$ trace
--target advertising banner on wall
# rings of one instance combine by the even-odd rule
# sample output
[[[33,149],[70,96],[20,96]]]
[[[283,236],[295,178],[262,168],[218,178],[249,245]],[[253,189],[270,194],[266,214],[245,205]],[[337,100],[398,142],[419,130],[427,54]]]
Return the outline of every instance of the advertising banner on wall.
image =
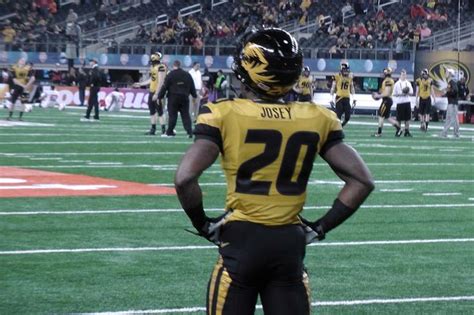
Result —
[[[124,98],[122,108],[131,109],[148,109],[148,98],[149,92],[145,89],[132,89],[124,88],[119,90],[124,94]],[[58,93],[58,104],[64,104],[68,106],[73,105],[80,105],[79,94],[78,88],[74,86],[73,87],[67,86],[56,86],[55,88]],[[115,90],[112,88],[101,88],[99,95],[99,103],[105,102],[108,95],[109,95]],[[50,86],[45,86],[43,91],[47,92],[50,90]],[[86,93],[86,104],[89,94],[89,92],[87,88]]]
[[[474,82],[473,78],[474,64],[474,52],[460,52],[458,61],[458,53],[451,51],[443,51],[427,52],[421,51],[416,54],[416,73],[415,77],[418,77],[423,69],[427,69],[431,78],[433,79],[438,94],[442,94],[442,92],[447,86],[447,78],[446,73],[449,68],[455,71],[455,77],[464,77],[469,87],[470,91],[474,91]]]
[[[391,67],[394,71],[395,75],[399,74],[402,69],[406,69],[408,76],[414,73],[414,63],[408,60],[395,60],[349,59],[345,61],[349,63],[352,72],[358,74],[366,76],[380,76],[385,67]],[[64,65],[68,65],[65,53],[25,52],[12,52],[2,51],[0,54],[0,64],[9,65],[14,64],[21,58],[43,67],[51,67],[58,63]],[[96,58],[102,68],[106,68],[111,67],[119,69],[129,69],[148,68],[150,57],[146,54],[141,55],[123,54],[103,54],[91,53],[86,56],[86,61],[92,58]],[[194,62],[199,62],[202,68],[206,67],[210,69],[221,69],[229,73],[234,60],[233,56],[211,56],[171,55],[163,55],[163,62],[169,65],[175,60],[179,60],[184,68],[190,68]],[[310,67],[312,72],[319,72],[323,75],[337,73],[340,69],[340,64],[343,59],[328,59],[324,58],[312,59],[306,58],[304,61],[305,65]],[[81,61],[76,60],[76,65]]]

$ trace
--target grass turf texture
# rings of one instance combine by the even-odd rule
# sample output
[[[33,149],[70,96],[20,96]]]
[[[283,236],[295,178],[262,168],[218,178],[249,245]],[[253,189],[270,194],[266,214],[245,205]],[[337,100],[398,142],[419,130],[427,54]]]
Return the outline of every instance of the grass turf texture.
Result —
[[[474,245],[472,241],[431,243],[374,244],[370,241],[457,239],[472,239],[474,234],[473,147],[474,126],[462,132],[464,138],[456,140],[432,137],[440,131],[432,128],[427,134],[420,133],[413,122],[412,138],[393,138],[394,130],[389,126],[385,127],[383,138],[371,138],[370,134],[376,130],[374,118],[353,118],[345,130],[346,141],[358,150],[371,169],[377,182],[376,190],[352,219],[328,235],[326,243],[343,242],[342,246],[312,246],[307,249],[306,265],[309,271],[314,302],[431,297],[474,296]],[[217,255],[216,250],[208,248],[180,249],[171,248],[167,250],[9,255],[0,254],[0,314],[24,313],[33,314],[167,309],[204,306],[207,281]],[[104,114],[100,124],[80,123],[81,111],[37,110],[25,116],[27,122],[54,124],[54,126],[20,126],[0,128],[0,165],[40,169],[55,172],[73,173],[154,184],[171,184],[178,161],[190,143],[180,125],[178,138],[170,139],[143,136],[149,125],[146,113]],[[184,231],[191,226],[182,211],[170,212],[77,214],[0,215],[0,251],[121,247],[206,246],[211,244]],[[0,198],[0,212],[109,210],[124,209],[180,209],[176,196],[127,196],[110,197]],[[337,306],[325,305],[313,308],[322,314],[439,313],[464,314],[473,309],[474,300]],[[307,217],[314,219],[326,211],[339,190],[339,181],[319,157],[308,185]],[[225,190],[223,175],[217,162],[202,177],[205,207],[214,209],[223,207]],[[349,243],[355,241],[370,242],[359,246]],[[452,193],[452,195],[423,195],[427,193]],[[440,127],[438,122],[429,126]]]

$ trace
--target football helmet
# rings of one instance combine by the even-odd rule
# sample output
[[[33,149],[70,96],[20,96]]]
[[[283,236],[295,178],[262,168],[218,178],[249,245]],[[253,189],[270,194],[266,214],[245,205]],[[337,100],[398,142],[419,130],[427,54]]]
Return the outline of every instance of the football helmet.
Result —
[[[276,99],[281,97],[288,93],[297,81],[302,71],[303,65],[303,56],[296,40],[292,35],[283,30],[275,28],[253,31],[245,34],[236,51],[232,68],[238,79],[248,88],[262,98],[271,99]]]
[[[348,64],[348,63],[343,62],[345,63],[341,63],[340,67],[340,71],[342,75],[348,75],[349,71],[350,73],[350,68]]]
[[[156,52],[151,55],[150,59],[152,63],[156,63],[161,61],[162,55],[160,52]]]
[[[389,67],[388,67],[384,69],[383,72],[384,76],[387,77],[391,76],[392,74],[392,69]]]
[[[427,70],[426,68],[422,70],[421,73],[422,78],[427,79],[429,75],[428,68]]]

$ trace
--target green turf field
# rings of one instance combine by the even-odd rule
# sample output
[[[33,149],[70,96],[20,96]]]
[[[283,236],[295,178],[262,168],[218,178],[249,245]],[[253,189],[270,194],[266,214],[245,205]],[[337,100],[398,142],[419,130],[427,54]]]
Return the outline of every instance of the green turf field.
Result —
[[[359,151],[373,173],[377,188],[356,215],[330,234],[325,241],[307,248],[306,264],[310,275],[314,312],[320,314],[474,314],[474,125],[462,125],[462,139],[442,139],[437,136],[441,123],[431,123],[432,129],[426,134],[419,132],[418,123],[413,123],[413,138],[393,138],[394,130],[387,125],[383,138],[370,138],[375,129],[375,118],[357,117],[345,129],[346,141]],[[122,197],[74,197],[0,198],[0,314],[46,314],[119,312],[179,313],[203,313],[207,280],[217,256],[217,250],[204,240],[184,231],[190,225],[175,196],[126,196]],[[0,165],[94,176],[152,184],[172,184],[175,170],[182,154],[190,144],[178,122],[178,136],[173,139],[143,136],[148,127],[147,112],[104,113],[99,124],[78,122],[84,111],[68,109],[64,112],[51,109],[34,111],[25,116],[25,122],[40,123],[32,126],[0,126]],[[335,198],[341,183],[319,157],[309,183],[306,217],[315,219],[325,211]],[[215,163],[202,177],[205,205],[211,216],[224,207],[225,185],[219,165]]]

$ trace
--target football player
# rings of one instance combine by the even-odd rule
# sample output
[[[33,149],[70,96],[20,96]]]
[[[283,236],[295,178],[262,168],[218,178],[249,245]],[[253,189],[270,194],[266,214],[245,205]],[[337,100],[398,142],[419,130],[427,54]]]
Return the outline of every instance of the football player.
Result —
[[[309,279],[303,264],[306,243],[323,239],[325,235],[353,214],[373,189],[373,182],[370,172],[356,151],[344,143],[341,123],[333,112],[320,105],[309,102],[284,102],[283,97],[291,90],[301,74],[303,57],[295,37],[280,29],[265,29],[245,34],[236,51],[232,68],[241,85],[242,98],[220,100],[202,106],[195,129],[195,141],[184,155],[175,176],[175,187],[182,206],[199,235],[219,245],[219,257],[208,284],[207,314],[240,315],[254,314],[258,295],[261,300],[265,314],[310,314],[311,305]],[[321,156],[345,183],[331,209],[317,221],[308,221],[299,217],[306,199],[306,187],[317,153]],[[227,182],[226,212],[220,217],[211,220],[206,215],[198,179],[204,170],[211,166],[220,154]]]
[[[429,76],[428,68],[421,71],[421,76],[416,81],[416,91],[417,105],[419,109],[420,119],[420,129],[425,132],[428,130],[428,126],[430,121],[430,115],[432,103],[432,97],[435,103],[435,99],[434,84],[432,80]]]
[[[148,79],[144,81],[136,83],[132,86],[136,87],[140,87],[149,85],[149,91],[148,102],[150,117],[151,127],[149,131],[144,134],[149,135],[156,135],[156,126],[158,119],[161,125],[162,133],[163,135],[166,130],[165,119],[163,111],[163,107],[162,103],[158,101],[158,94],[160,90],[166,76],[167,70],[166,66],[161,63],[162,54],[159,52],[157,52],[152,54],[150,58],[151,62],[150,71],[150,75]]]
[[[25,93],[27,94],[31,88],[35,80],[34,75],[31,75],[32,68],[30,64],[26,65],[26,61],[24,58],[20,58],[17,63],[11,67],[11,77],[10,81],[11,97],[11,104],[9,110],[9,115],[6,120],[11,120],[12,118],[15,106],[20,107],[19,120],[22,120],[23,114],[25,110],[25,107],[22,101],[22,97]]]
[[[397,121],[390,117],[391,106],[393,105],[393,101],[392,97],[394,86],[394,81],[392,77],[392,70],[389,66],[383,70],[383,75],[384,79],[381,87],[379,93],[375,92],[372,95],[375,100],[382,98],[382,102],[378,110],[378,131],[372,136],[378,137],[382,137],[382,131],[385,119],[388,119],[391,124],[397,129],[397,134],[399,131],[399,127],[397,127]]]
[[[335,105],[337,117],[341,119],[344,113],[344,121],[342,122],[342,126],[346,125],[350,119],[351,113],[350,96],[352,95],[354,98],[355,92],[353,81],[353,76],[351,72],[348,63],[342,62],[340,68],[340,73],[335,75],[332,85],[330,94],[332,100],[334,97],[334,93],[336,94]]]
[[[294,88],[294,91],[298,93],[298,101],[305,102],[310,102],[312,101],[313,91],[313,78],[310,74],[311,70],[308,66],[303,67],[303,72],[299,78]]]

